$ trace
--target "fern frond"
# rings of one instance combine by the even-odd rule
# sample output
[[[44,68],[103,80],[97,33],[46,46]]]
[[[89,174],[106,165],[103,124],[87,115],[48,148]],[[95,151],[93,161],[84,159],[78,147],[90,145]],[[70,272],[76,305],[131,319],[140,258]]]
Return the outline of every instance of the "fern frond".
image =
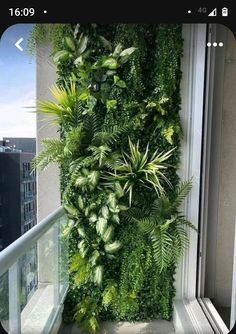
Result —
[[[122,216],[130,223],[136,222],[140,220],[140,219],[144,217],[144,213],[143,211],[139,209],[134,207],[131,207],[127,210],[122,212]]]
[[[84,117],[84,113],[85,109],[83,103],[78,99],[76,99],[74,103],[74,107],[72,109],[71,118],[69,123],[70,123],[72,127],[74,127],[81,126],[83,122]]]
[[[99,166],[102,166],[104,162],[104,161],[108,155],[111,151],[111,149],[106,145],[102,145],[98,147],[96,146],[89,146],[88,150],[91,151],[94,158],[96,160],[99,162]]]
[[[34,170],[38,168],[38,169],[43,170],[47,168],[50,163],[54,162],[56,163],[60,163],[63,161],[64,155],[63,156],[64,149],[64,145],[65,145],[63,141],[58,139],[46,138],[48,139],[43,139],[42,141],[44,148],[33,160],[32,162],[32,166]]]
[[[117,162],[120,158],[120,154],[117,152],[113,152],[111,153],[107,156],[107,157],[105,161],[105,165],[108,169],[113,170],[114,170],[117,164]]]
[[[92,143],[95,145],[105,145],[103,144],[111,145],[115,144],[118,141],[120,137],[126,133],[130,127],[129,125],[122,126],[118,126],[117,125],[110,127],[106,127],[102,129],[102,131],[95,133]]]
[[[182,255],[183,255],[185,251],[189,246],[189,239],[187,234],[186,231],[182,225],[178,222],[175,226],[173,231],[172,233],[172,237],[174,245],[173,250],[172,257],[173,255],[173,263],[177,263]]]
[[[168,229],[164,229],[160,227],[159,227],[152,231],[152,232],[150,236],[152,244],[153,252],[153,256],[156,263],[161,273],[172,261],[172,257],[173,241],[171,236],[169,233]]]
[[[173,211],[172,209],[172,205],[170,202],[168,197],[164,194],[161,195],[161,196],[156,199],[153,203],[151,212],[150,217],[154,218],[155,217],[160,217],[166,219],[168,219],[171,215]]]
[[[177,209],[182,203],[183,201],[190,191],[192,187],[192,180],[188,181],[181,182],[180,186],[178,187],[176,197],[173,203],[173,207]]]
[[[149,234],[157,227],[157,221],[154,219],[146,218],[142,218],[144,219],[139,220],[138,225],[142,233]]]
[[[75,180],[79,173],[81,168],[85,167],[89,167],[93,165],[95,161],[93,156],[82,156],[77,159],[71,162],[70,167],[70,171],[72,174],[72,179],[73,177]]]
[[[90,114],[86,114],[84,117],[83,122],[83,128],[86,134],[87,140],[91,143],[95,134],[101,130],[101,126],[102,122],[101,117],[98,113],[94,113]]]
[[[197,232],[198,232],[198,230],[195,225],[193,225],[190,221],[186,220],[187,219],[183,216],[178,215],[180,216],[178,216],[180,222],[184,225],[185,225],[191,228]]]
[[[71,153],[75,153],[76,152],[78,154],[80,150],[83,136],[82,127],[83,126],[79,126],[75,128],[73,128],[67,132],[65,140],[65,143],[67,148]]]
[[[101,131],[101,128],[103,123],[103,119],[100,113],[94,113],[96,112],[92,113],[91,117],[92,123],[93,134],[97,133],[97,132]]]

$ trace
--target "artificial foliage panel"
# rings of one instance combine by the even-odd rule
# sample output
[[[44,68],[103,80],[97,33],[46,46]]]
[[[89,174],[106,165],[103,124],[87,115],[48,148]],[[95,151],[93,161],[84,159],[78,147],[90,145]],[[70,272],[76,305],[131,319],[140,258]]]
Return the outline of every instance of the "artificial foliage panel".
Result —
[[[70,239],[70,288],[65,301],[63,316],[65,322],[75,322],[85,330],[94,334],[99,327],[99,320],[130,321],[157,319],[172,319],[172,302],[175,294],[174,283],[175,269],[179,259],[188,245],[187,228],[192,226],[179,211],[179,207],[191,188],[191,182],[180,182],[177,172],[180,161],[180,142],[183,135],[179,117],[180,103],[181,58],[183,46],[181,25],[151,25],[121,24],[93,25],[59,25],[55,27],[37,26],[30,42],[30,50],[33,45],[32,41],[49,32],[53,45],[52,57],[57,67],[58,81],[52,92],[56,102],[42,101],[38,102],[38,110],[55,116],[61,131],[61,140],[44,139],[44,149],[35,160],[35,166],[44,169],[50,162],[57,162],[61,169],[62,202],[68,214],[69,222],[65,236]]]

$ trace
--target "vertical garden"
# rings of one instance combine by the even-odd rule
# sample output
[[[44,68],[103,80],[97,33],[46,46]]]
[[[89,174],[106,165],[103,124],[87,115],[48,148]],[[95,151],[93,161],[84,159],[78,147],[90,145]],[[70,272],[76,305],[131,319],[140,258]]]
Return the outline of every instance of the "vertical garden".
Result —
[[[180,205],[192,187],[190,181],[181,182],[177,174],[180,162],[180,143],[183,135],[179,118],[181,73],[180,68],[183,44],[181,25],[107,24],[36,26],[30,43],[48,34],[53,46],[52,58],[56,66],[58,78],[55,86],[51,88],[53,101],[39,101],[37,107],[38,111],[52,115],[60,130],[60,139],[43,139],[44,150],[35,158],[35,167],[43,169],[54,161],[60,165],[62,201],[69,218],[67,233],[70,243],[70,286],[65,302],[63,316],[65,322],[74,322],[92,334],[98,330],[100,320],[133,321],[156,319],[160,318],[170,320],[172,316],[172,302],[175,294],[174,283],[175,270],[179,260],[188,245],[187,228],[192,227],[181,212]]]

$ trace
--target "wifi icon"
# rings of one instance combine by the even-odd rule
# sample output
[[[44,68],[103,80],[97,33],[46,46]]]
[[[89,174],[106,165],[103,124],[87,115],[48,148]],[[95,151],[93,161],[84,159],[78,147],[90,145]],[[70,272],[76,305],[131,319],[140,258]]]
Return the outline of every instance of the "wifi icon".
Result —
[[[211,13],[207,15],[209,16],[217,16],[217,8],[216,8],[211,12],[209,12]]]

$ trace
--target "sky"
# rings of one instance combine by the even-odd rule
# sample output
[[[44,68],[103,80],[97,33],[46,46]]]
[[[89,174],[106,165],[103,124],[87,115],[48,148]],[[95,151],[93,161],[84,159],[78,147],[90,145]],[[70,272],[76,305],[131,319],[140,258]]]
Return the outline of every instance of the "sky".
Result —
[[[35,57],[30,56],[27,51],[27,40],[30,32],[33,28],[33,24],[17,24],[8,28],[1,37],[0,42],[0,140],[4,137],[36,137],[36,115],[26,108],[25,107],[35,105],[36,95],[36,72]],[[22,52],[16,48],[15,43],[22,37],[24,39],[20,45],[24,48]]]

